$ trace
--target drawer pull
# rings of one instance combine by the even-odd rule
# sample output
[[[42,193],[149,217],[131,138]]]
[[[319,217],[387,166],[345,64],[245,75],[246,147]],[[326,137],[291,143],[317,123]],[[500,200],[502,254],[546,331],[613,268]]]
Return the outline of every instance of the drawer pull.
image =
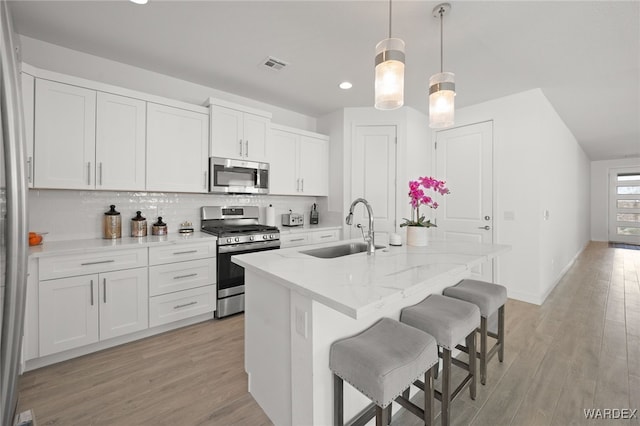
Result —
[[[172,254],[176,255],[185,254],[196,253],[199,251],[197,250],[189,250],[185,251],[175,252]]]
[[[323,235],[319,237],[321,238],[330,238],[334,235],[330,234],[328,235]]]
[[[112,260],[99,261],[91,262],[81,263],[81,266],[85,266],[101,264],[112,263],[116,261],[112,259]]]
[[[191,302],[179,305],[174,306],[174,309],[178,309],[193,305],[197,304],[199,302],[195,301],[193,301]]]
[[[174,280],[187,278],[194,277],[198,275],[197,273],[193,273],[184,275],[176,276],[173,278]]]
[[[295,239],[291,239],[290,242],[293,242],[304,241],[304,238],[299,238]]]

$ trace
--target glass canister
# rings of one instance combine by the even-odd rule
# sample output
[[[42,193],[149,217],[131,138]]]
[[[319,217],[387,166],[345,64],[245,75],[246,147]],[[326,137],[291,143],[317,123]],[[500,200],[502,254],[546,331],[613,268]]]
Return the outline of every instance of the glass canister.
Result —
[[[131,219],[131,237],[143,237],[147,236],[147,222],[145,218],[141,215],[141,211],[137,211],[135,217]]]
[[[158,221],[152,225],[152,235],[167,235],[167,224],[162,221],[162,217],[158,217]]]
[[[105,239],[114,239],[121,238],[121,216],[119,212],[115,210],[115,205],[110,205],[110,210],[104,213],[103,226],[103,235]]]

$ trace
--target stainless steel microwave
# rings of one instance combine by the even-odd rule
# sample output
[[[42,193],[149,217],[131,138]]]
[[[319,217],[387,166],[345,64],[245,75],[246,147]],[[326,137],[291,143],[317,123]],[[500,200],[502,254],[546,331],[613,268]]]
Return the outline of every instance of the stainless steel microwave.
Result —
[[[214,193],[232,193],[255,194],[267,194],[269,190],[269,164],[265,163],[223,158],[215,157],[210,157],[209,162],[209,192]]]

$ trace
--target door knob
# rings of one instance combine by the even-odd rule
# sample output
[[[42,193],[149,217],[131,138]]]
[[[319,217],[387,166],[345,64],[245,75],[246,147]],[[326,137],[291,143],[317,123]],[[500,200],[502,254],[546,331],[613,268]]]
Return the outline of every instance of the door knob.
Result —
[[[491,229],[490,226],[486,225],[487,226],[478,227],[478,229],[490,230]]]

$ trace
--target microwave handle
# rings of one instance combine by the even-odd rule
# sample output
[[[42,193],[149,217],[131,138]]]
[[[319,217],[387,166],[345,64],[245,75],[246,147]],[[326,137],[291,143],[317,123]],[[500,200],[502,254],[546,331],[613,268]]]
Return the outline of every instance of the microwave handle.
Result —
[[[208,188],[208,172],[206,171],[204,171],[204,189],[207,190]]]

